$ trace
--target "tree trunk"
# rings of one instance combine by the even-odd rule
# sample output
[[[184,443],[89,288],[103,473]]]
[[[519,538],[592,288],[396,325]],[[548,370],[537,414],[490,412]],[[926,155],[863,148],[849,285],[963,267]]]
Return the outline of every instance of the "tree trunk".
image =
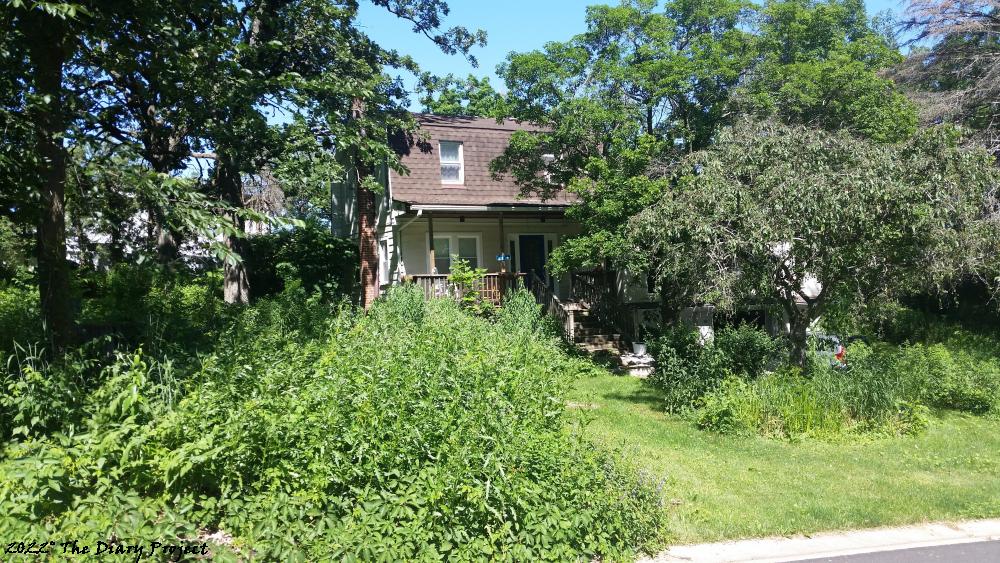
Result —
[[[29,42],[28,53],[33,71],[34,93],[48,102],[32,105],[32,120],[36,136],[36,155],[38,160],[40,206],[37,228],[37,252],[40,304],[49,342],[56,353],[71,343],[73,336],[73,317],[70,298],[69,271],[66,254],[65,195],[66,167],[65,153],[62,140],[66,127],[63,104],[63,76],[66,57],[66,27],[61,21],[46,16],[39,9],[34,9],[25,17],[27,25],[25,32]]]
[[[181,236],[177,230],[170,228],[163,209],[154,207],[150,211],[150,219],[153,223],[153,234],[155,241],[157,259],[160,264],[170,266],[180,257],[179,251]],[[158,142],[154,131],[142,141],[147,145],[144,153],[147,160],[151,165],[154,171],[165,176],[172,172],[172,156],[178,142]],[[152,128],[157,126],[155,122],[146,126]],[[155,107],[150,106],[150,113],[155,112]]]
[[[791,364],[803,368],[807,368],[808,334],[808,329],[810,324],[808,312],[804,311],[799,311],[797,306],[793,304],[790,311],[786,310],[789,315],[789,338],[791,346],[789,359]]]
[[[240,235],[244,230],[244,221],[236,212],[227,212],[227,217],[240,233],[226,235],[225,243],[228,250],[239,257],[238,262],[228,257],[224,264],[224,299],[226,303],[235,304],[249,304],[249,283],[245,266],[242,258],[245,254],[245,240]],[[225,202],[235,209],[243,207],[243,195],[242,182],[239,171],[231,161],[219,153],[217,178],[221,194]]]
[[[150,219],[153,223],[153,234],[156,239],[155,243],[157,258],[160,264],[167,265],[171,264],[179,258],[179,252],[180,238],[179,233],[167,226],[165,218],[161,212],[157,211],[150,211]]]
[[[360,273],[361,295],[360,303],[363,309],[367,311],[378,296],[379,290],[378,270],[379,264],[379,252],[375,203],[375,194],[364,186],[364,181],[370,176],[370,170],[361,160],[358,151],[354,151],[353,165],[356,172],[356,200],[358,208]],[[352,105],[352,119],[358,120],[364,116],[364,101],[355,98]],[[365,131],[362,129],[360,137],[365,137]]]
[[[360,267],[361,297],[361,305],[365,310],[369,309],[377,297],[379,292],[378,277],[379,251],[376,224],[375,201],[375,194],[370,190],[364,187],[359,177],[357,185],[357,194],[359,225],[359,245]]]

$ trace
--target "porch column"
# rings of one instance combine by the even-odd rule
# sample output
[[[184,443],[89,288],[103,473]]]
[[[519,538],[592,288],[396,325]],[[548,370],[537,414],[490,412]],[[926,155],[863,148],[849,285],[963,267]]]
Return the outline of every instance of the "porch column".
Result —
[[[434,240],[433,223],[432,212],[428,211],[427,213],[428,223],[429,249],[429,273],[436,274],[435,267],[435,251]]]
[[[499,250],[498,254],[504,254],[506,243],[505,239],[504,226],[504,215],[503,211],[499,211],[499,240],[498,244]],[[505,273],[506,269],[505,262],[500,262],[500,269],[501,273]]]

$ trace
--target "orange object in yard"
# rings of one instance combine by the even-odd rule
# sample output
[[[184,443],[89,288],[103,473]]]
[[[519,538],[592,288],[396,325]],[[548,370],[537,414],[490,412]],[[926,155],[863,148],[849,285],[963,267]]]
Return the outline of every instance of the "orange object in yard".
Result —
[[[834,357],[842,363],[846,363],[846,349],[843,345],[839,345]]]

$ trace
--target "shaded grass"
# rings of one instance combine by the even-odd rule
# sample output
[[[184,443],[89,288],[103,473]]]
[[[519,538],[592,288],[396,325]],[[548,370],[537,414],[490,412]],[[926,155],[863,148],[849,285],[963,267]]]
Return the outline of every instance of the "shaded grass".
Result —
[[[670,529],[673,542],[684,543],[913,523],[924,521],[994,517],[1000,515],[1000,421],[966,414],[946,413],[932,416],[929,428],[920,436],[834,443],[811,440],[781,441],[754,436],[725,436],[698,430],[687,420],[662,412],[663,393],[643,381],[631,378],[602,375],[578,380],[569,400],[594,406],[579,413],[588,421],[587,433],[596,443],[625,449],[638,466],[665,481],[665,493],[670,499]]]

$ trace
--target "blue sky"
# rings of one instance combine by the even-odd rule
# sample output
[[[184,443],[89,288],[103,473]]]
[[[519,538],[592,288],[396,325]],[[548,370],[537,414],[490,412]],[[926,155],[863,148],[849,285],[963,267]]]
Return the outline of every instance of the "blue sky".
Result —
[[[359,24],[369,36],[384,47],[396,49],[415,58],[424,70],[440,75],[451,73],[464,77],[470,73],[489,76],[495,86],[502,85],[495,73],[495,68],[512,51],[528,51],[542,47],[548,41],[565,40],[584,30],[585,6],[592,4],[615,4],[616,0],[447,0],[451,10],[444,27],[462,25],[471,29],[485,29],[489,36],[486,48],[477,48],[472,52],[479,60],[479,69],[474,68],[460,56],[443,55],[427,38],[411,32],[411,26],[388,13],[367,3],[362,3]],[[887,9],[898,13],[903,5],[897,0],[865,0],[870,15]],[[404,80],[412,88],[413,81],[404,75]],[[418,109],[414,102],[411,109]]]

